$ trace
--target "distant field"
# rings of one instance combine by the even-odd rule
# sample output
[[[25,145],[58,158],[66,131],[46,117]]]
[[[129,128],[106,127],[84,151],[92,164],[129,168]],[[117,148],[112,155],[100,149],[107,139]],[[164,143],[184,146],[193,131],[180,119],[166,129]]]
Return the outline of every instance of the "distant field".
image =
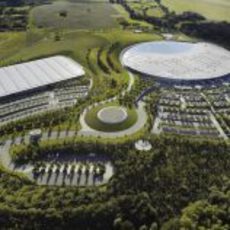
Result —
[[[162,17],[164,14],[155,1],[143,0],[139,1],[128,1],[128,3],[127,4],[136,12],[143,15],[146,13],[146,15],[151,16],[158,17]]]
[[[133,24],[137,24],[141,26],[147,27],[151,27],[152,25],[144,21],[137,20],[133,19],[130,18],[128,13],[124,8],[124,7],[119,4],[113,4],[114,9],[116,9],[118,11],[122,18],[124,18],[128,23]]]
[[[179,13],[186,11],[192,11],[197,12],[201,14],[207,18],[207,19],[220,21],[224,20],[226,21],[230,21],[230,0],[162,0],[162,4],[168,7],[169,7],[169,9]]]
[[[72,0],[73,1],[57,1],[50,5],[44,5],[36,7],[31,11],[31,19],[34,25],[38,27],[47,28],[55,28],[88,29],[94,29],[115,27],[119,26],[116,19],[119,15],[119,12],[114,9],[111,4],[104,2],[88,2]],[[67,17],[61,17],[60,14],[61,11],[67,11]]]

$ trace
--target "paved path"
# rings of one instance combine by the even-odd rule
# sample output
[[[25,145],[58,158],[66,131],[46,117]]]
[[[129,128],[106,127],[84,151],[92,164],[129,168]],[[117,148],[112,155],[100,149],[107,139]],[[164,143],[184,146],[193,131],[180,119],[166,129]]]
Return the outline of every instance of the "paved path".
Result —
[[[155,134],[160,134],[161,132],[161,128],[160,130],[159,125],[161,121],[162,120],[158,117],[157,116],[154,122],[153,128],[152,128],[151,132]]]
[[[201,95],[204,99],[209,105],[211,109],[210,114],[209,112],[210,118],[223,139],[226,140],[228,139],[228,137],[225,133],[221,126],[217,120],[215,116],[215,114],[217,114],[216,110],[215,109],[212,105],[208,98],[207,97],[204,93],[201,93]],[[227,125],[226,123],[226,127],[228,127]]]
[[[103,159],[106,170],[105,174],[103,176],[103,180],[100,178],[95,179],[92,170],[92,166],[90,175],[86,178],[85,173],[79,177],[77,170],[80,164],[77,159],[76,155],[73,154],[67,161],[60,158],[58,162],[62,164],[62,171],[57,175],[54,168],[52,169],[52,173],[50,176],[48,172],[51,161],[47,161],[46,166],[46,173],[40,177],[36,180],[37,184],[42,185],[51,185],[62,186],[64,182],[64,184],[73,186],[100,185],[107,183],[113,174],[113,166],[111,162]],[[10,171],[22,173],[27,176],[30,180],[34,181],[33,170],[35,165],[27,164],[17,166],[14,162],[13,162],[9,151],[12,144],[19,145],[23,139],[25,143],[29,143],[29,137],[25,136],[24,138],[20,137],[16,138],[14,142],[11,140],[7,140],[4,144],[0,146],[0,160],[2,165]],[[62,134],[57,136],[57,132],[53,132],[52,135],[48,136],[48,133],[44,133],[42,137],[43,140],[61,138],[65,136],[74,136],[74,132],[62,132]],[[70,177],[70,173],[64,174],[63,171],[64,167],[64,163],[70,161],[76,165],[75,173]],[[91,157],[87,160],[94,162]]]
[[[9,153],[9,150],[12,144],[19,145],[22,143],[24,143],[28,144],[29,142],[29,136],[27,135],[23,136],[25,137],[20,136],[15,138],[14,142],[10,139],[6,140],[3,145],[0,145],[0,162],[5,166],[8,168],[9,168],[13,169],[15,167],[14,163],[12,166],[12,161],[11,157]],[[49,134],[51,135],[48,135],[48,132],[43,133],[41,139],[41,141],[49,140],[62,139],[66,138],[67,137],[72,137],[76,136],[76,132],[74,131],[61,131],[59,134],[57,131],[53,131]]]

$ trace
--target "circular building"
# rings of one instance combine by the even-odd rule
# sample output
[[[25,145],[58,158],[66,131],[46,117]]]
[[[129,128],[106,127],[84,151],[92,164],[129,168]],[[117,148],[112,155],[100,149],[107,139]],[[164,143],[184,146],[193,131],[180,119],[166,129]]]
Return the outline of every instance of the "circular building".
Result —
[[[199,42],[199,43],[180,42],[170,41],[159,41],[155,42],[147,42],[134,45],[124,50],[121,55],[121,59],[122,65],[129,69],[142,74],[143,75],[152,77],[161,81],[168,82],[192,83],[193,82],[215,80],[218,78],[226,77],[230,77],[230,52],[223,48],[210,43]]]

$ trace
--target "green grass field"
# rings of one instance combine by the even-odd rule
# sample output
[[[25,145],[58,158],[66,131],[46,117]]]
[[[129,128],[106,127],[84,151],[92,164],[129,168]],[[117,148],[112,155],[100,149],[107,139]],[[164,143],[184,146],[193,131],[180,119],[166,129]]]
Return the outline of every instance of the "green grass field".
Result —
[[[226,21],[230,21],[230,1],[228,0],[162,0],[162,4],[169,8],[171,11],[175,11],[177,13],[181,13],[185,11],[191,11],[199,13],[207,18],[207,19],[212,20],[221,21],[225,20]]]
[[[105,28],[118,27],[119,25],[116,19],[119,15],[119,12],[114,9],[111,4],[104,2],[84,2],[70,1],[63,0],[61,1],[57,1],[52,4],[48,5],[44,5],[35,7],[31,12],[30,16],[34,26],[41,28],[62,28],[69,29],[67,28],[76,29],[101,29]],[[67,12],[66,17],[61,17],[60,14],[61,10]]]
[[[142,33],[143,34],[136,34],[130,31],[122,31],[119,29],[112,30],[98,31],[93,32],[81,31],[75,31],[69,30],[64,32],[61,36],[61,41],[54,41],[54,34],[55,32],[47,30],[35,30],[30,33],[23,32],[17,33],[0,33],[0,59],[2,64],[11,64],[22,61],[26,61],[32,59],[56,54],[67,53],[71,54],[71,57],[78,61],[87,68],[86,55],[89,49],[102,47],[116,42],[120,42],[122,47],[131,44],[142,41],[156,40],[161,38],[158,35]]]
[[[125,121],[119,124],[106,124],[100,121],[97,117],[97,113],[102,109],[109,106],[118,105],[115,103],[108,103],[108,104],[95,107],[96,108],[93,108],[87,113],[85,118],[86,122],[90,127],[99,131],[109,132],[120,131],[124,130],[129,128],[135,124],[137,120],[137,114],[135,110],[136,109],[127,109],[128,117]]]
[[[146,14],[146,15],[156,17],[160,17],[164,16],[164,14],[162,10],[155,1],[142,0],[140,1],[128,1],[128,5],[139,14],[144,15],[144,11]]]

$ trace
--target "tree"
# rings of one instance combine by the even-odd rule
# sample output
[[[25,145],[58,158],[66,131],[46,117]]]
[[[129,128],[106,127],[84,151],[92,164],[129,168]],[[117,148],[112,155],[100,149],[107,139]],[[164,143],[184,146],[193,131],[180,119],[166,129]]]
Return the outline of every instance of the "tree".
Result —
[[[68,12],[66,10],[62,10],[59,12],[59,16],[65,18],[68,16]]]

